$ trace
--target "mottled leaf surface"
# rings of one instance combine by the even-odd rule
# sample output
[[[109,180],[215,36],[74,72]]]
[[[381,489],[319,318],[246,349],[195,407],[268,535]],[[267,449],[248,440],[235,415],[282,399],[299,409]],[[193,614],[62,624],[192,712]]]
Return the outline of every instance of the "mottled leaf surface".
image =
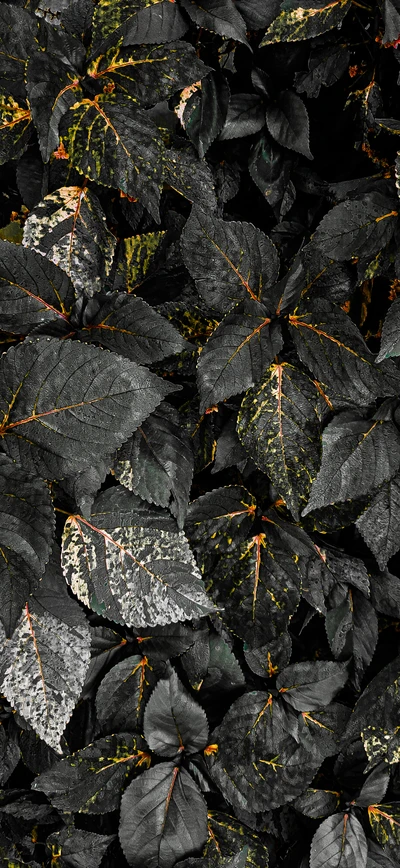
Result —
[[[108,734],[115,730],[123,732],[129,731],[140,732],[142,728],[144,709],[156,680],[156,672],[146,656],[134,655],[114,665],[101,681],[96,694],[96,712],[104,734]]]
[[[0,91],[0,166],[9,160],[20,156],[25,150],[29,141],[32,132],[31,115],[30,109],[24,101],[22,97],[17,100],[7,93]]]
[[[28,217],[24,227],[23,243],[26,247],[33,248],[64,270],[69,276],[78,295],[84,291],[91,296],[101,288],[111,268],[116,241],[114,235],[108,230],[105,215],[97,196],[87,187],[70,186],[61,188],[45,196]]]
[[[54,151],[59,147],[59,123],[62,117],[82,95],[78,74],[71,64],[57,55],[48,51],[46,52],[36,52],[32,54],[27,65],[26,74],[26,84],[29,103],[32,108],[32,118],[38,133],[40,147],[43,160],[46,164]]]
[[[297,0],[285,0],[277,17],[270,25],[262,41],[261,46],[283,41],[291,42],[317,36],[324,33],[334,27],[340,25],[350,6],[349,0],[337,0],[327,3],[323,0],[299,4]]]
[[[117,4],[111,0],[100,0],[95,9],[93,19],[93,29],[91,50],[93,55],[102,52],[112,43],[116,44],[123,36],[124,44],[165,42],[178,38],[183,35],[187,26],[178,8],[168,0],[125,0]]]

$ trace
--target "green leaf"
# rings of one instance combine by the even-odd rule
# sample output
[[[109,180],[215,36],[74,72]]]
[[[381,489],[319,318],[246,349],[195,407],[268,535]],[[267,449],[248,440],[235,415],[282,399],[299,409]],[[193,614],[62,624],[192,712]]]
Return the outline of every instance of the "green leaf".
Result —
[[[146,656],[133,655],[113,666],[101,681],[96,694],[96,713],[103,733],[108,734],[114,730],[125,731],[141,732],[143,723],[144,707],[155,684],[156,678],[155,669],[150,665]]]
[[[4,449],[8,455],[26,466],[35,468],[47,478],[61,478],[66,474],[79,471],[121,444],[155,408],[172,388],[153,374],[131,362],[116,355],[75,341],[40,338],[11,348],[0,360],[0,431]]]
[[[111,350],[139,364],[149,365],[166,357],[183,351],[188,345],[171,323],[163,317],[140,297],[134,297],[127,293],[117,292],[99,296],[91,307],[90,313],[85,317],[86,321],[84,326],[77,334],[78,339],[88,342],[97,342]]]
[[[192,20],[199,27],[203,27],[225,37],[233,39],[248,45],[246,34],[246,26],[242,17],[236,8],[233,0],[200,0],[181,0],[181,4]]]
[[[22,246],[17,246],[3,240],[0,244],[0,325],[3,330],[21,334],[27,333],[34,327],[42,323],[61,322],[68,323],[74,299],[74,290],[71,282],[62,271],[37,253]]]
[[[26,72],[26,81],[27,93],[32,112],[32,116],[38,135],[43,162],[47,163],[59,144],[59,123],[64,114],[83,96],[79,82],[80,78],[74,67],[56,54],[47,51],[33,53],[28,61]]]
[[[306,365],[321,384],[329,400],[334,403],[339,398],[363,407],[378,396],[397,395],[399,391],[399,373],[394,363],[388,360],[376,365],[376,358],[368,348],[358,328],[341,308],[324,299],[318,299],[308,303],[304,302],[301,312],[289,316],[289,327],[300,359]]]
[[[147,703],[144,715],[143,731],[147,742],[151,750],[163,757],[173,757],[183,750],[188,754],[192,754],[206,747],[208,739],[208,725],[205,712],[201,707],[190,695],[178,678],[173,669],[168,678],[163,678],[159,680]]]
[[[46,483],[38,477],[29,473],[6,456],[0,453],[0,520],[1,524],[0,537],[0,619],[8,636],[12,633],[20,616],[21,610],[29,595],[38,585],[50,556],[53,539],[55,520],[50,493]]]
[[[342,202],[329,211],[322,220],[314,234],[312,243],[317,245],[325,255],[337,261],[342,261],[356,256],[371,257],[384,247],[390,240],[396,227],[398,212],[395,207],[394,201],[377,192],[365,193],[362,199]]]
[[[322,436],[322,458],[320,470],[312,485],[309,502],[302,515],[305,515],[317,508],[343,501],[372,492],[397,472],[400,465],[400,438],[396,426],[391,421],[354,419],[347,421],[346,414],[339,415],[324,429]]]
[[[0,672],[1,690],[10,703],[48,745],[61,753],[60,738],[79,698],[90,661],[90,635],[85,616],[76,602],[69,597],[60,569],[58,560],[54,555],[37,590],[29,597],[11,638],[3,644]]]
[[[114,464],[114,472],[116,477],[123,485],[143,499],[162,507],[168,507],[176,518],[179,529],[183,527],[187,510],[193,473],[193,454],[190,439],[181,426],[181,420],[176,410],[164,401],[143,423],[134,434],[117,452]]]
[[[114,621],[138,628],[160,624],[166,624],[198,617],[215,611],[212,603],[206,596],[199,572],[183,531],[177,532],[174,521],[166,512],[149,506],[120,486],[103,493],[96,499],[90,521],[80,516],[72,516],[67,519],[63,535],[62,562],[64,573],[68,583],[82,602]]]
[[[210,71],[198,57],[193,46],[185,42],[174,42],[167,45],[157,45],[130,47],[123,47],[120,43],[101,54],[89,65],[87,72],[91,79],[106,87],[147,106],[163,101],[182,88],[197,82]]]
[[[109,187],[117,188],[129,195],[140,199],[156,221],[159,222],[159,201],[163,175],[162,159],[163,147],[158,130],[145,112],[139,108],[127,97],[101,94],[92,100],[87,98],[76,104],[62,118],[60,129],[61,141],[69,155],[71,165],[91,180]]]
[[[356,525],[366,543],[372,552],[381,570],[385,569],[389,560],[400,549],[400,538],[398,532],[400,517],[400,477],[397,473],[393,478],[383,484],[376,494],[368,507],[356,521]]]
[[[121,790],[129,773],[141,773],[143,765],[148,765],[150,758],[143,738],[138,735],[133,736],[127,732],[98,739],[70,756],[65,757],[35,779],[32,789],[44,792],[50,801],[59,811],[95,814],[102,814],[119,809]]]
[[[209,758],[211,776],[222,790],[225,797],[231,804],[239,804],[248,811],[256,812],[274,809],[291,801],[302,792],[311,781],[321,762],[321,758],[306,731],[299,740],[290,731],[289,721],[279,699],[273,699],[271,694],[253,691],[244,695],[233,703],[221,723],[213,733],[219,750]]]
[[[340,25],[350,7],[350,0],[334,0],[328,3],[324,0],[307,0],[300,5],[298,0],[285,0],[281,7],[281,11],[277,18],[271,23],[259,47],[277,42],[291,42],[311,38],[322,34],[336,26]]]
[[[36,249],[68,274],[78,295],[84,291],[90,296],[100,290],[111,268],[116,242],[114,235],[108,230],[105,215],[97,196],[87,187],[71,186],[61,188],[45,196],[28,217],[24,226],[23,245]]]
[[[396,299],[390,307],[385,319],[382,330],[381,345],[380,351],[377,357],[378,362],[388,358],[400,356],[400,340],[399,336],[400,322],[400,299]]]
[[[317,414],[318,390],[312,381],[297,368],[287,363],[274,363],[267,371],[261,383],[245,395],[238,415],[237,430],[240,439],[259,469],[268,474],[297,521],[303,504],[306,500],[311,484],[317,473],[320,438],[320,426]]]
[[[284,699],[294,708],[299,711],[313,711],[329,704],[337,693],[345,686],[347,679],[347,668],[345,664],[336,663],[328,661],[317,661],[315,662],[299,663],[286,667],[278,676],[276,684],[277,688],[282,694]]]
[[[99,0],[94,9],[92,42],[91,49],[93,54],[106,51],[110,44],[119,42],[122,36],[124,44],[168,42],[181,37],[187,29],[187,25],[177,5],[169,0],[123,0],[117,3],[112,0]]]
[[[310,861],[310,868],[349,868],[366,868],[367,862],[367,840],[361,824],[353,814],[343,813],[334,814],[322,822],[312,839]]]
[[[202,350],[197,367],[197,380],[201,398],[200,413],[215,404],[249,388],[261,378],[265,370],[271,363],[274,357],[282,349],[283,341],[279,323],[271,321],[266,307],[259,302],[250,298],[238,303],[224,318],[212,334]]]
[[[263,294],[276,280],[279,268],[278,254],[275,247],[266,235],[250,223],[228,222],[194,208],[182,234],[182,252],[185,263],[191,275],[195,279],[199,293],[207,303],[224,313],[232,307],[235,302],[248,298],[258,301],[263,300]]]
[[[391,804],[381,804],[371,805],[368,809],[368,815],[371,827],[377,839],[382,846],[389,845],[396,845],[400,844],[400,802],[395,802]]]
[[[293,805],[295,809],[310,819],[319,819],[331,814],[339,807],[340,797],[340,793],[333,791],[308,788],[305,792],[294,801]]]
[[[272,137],[281,145],[304,155],[309,159],[313,159],[309,145],[309,119],[307,110],[301,98],[292,91],[286,90],[281,93],[276,103],[271,103],[266,110],[266,122],[267,128]]]
[[[254,520],[256,508],[256,500],[243,486],[226,486],[206,493],[190,503],[186,523],[186,530],[192,547],[200,553],[208,550],[212,539],[212,548],[221,552],[234,550],[246,536],[251,527]]]
[[[172,868],[176,861],[201,849],[207,838],[207,809],[202,795],[197,785],[185,769],[175,766],[173,762],[164,762],[145,772],[141,777],[130,784],[122,797],[119,833],[121,846],[130,868],[148,868],[156,864],[161,868]]]
[[[182,92],[180,104],[176,107],[175,111],[192,143],[196,148],[201,159],[202,158],[223,127],[227,113],[230,93],[228,84],[225,77],[210,72],[202,81],[192,86],[189,90],[196,88],[187,100],[187,88]]]
[[[12,97],[0,91],[0,165],[4,164],[10,159],[19,157],[25,150],[27,146],[32,133],[31,116],[30,110],[22,98],[17,101]]]

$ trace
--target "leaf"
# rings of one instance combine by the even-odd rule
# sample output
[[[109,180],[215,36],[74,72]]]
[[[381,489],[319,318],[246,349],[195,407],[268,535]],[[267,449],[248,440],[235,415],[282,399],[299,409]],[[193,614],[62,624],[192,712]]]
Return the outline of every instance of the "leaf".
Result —
[[[49,563],[39,587],[29,598],[12,635],[3,645],[0,672],[1,690],[11,704],[34,729],[43,740],[57,751],[61,752],[60,738],[71,715],[81,691],[90,660],[90,633],[84,614],[76,602],[69,597],[55,556]]]
[[[92,100],[87,98],[76,104],[63,116],[60,127],[61,141],[70,159],[71,165],[91,180],[109,187],[116,187],[129,195],[140,199],[156,221],[159,222],[159,202],[163,171],[162,167],[163,147],[157,128],[143,110],[134,106],[128,97],[101,94]],[[90,135],[90,148],[86,147]]]
[[[19,334],[27,333],[38,324],[61,321],[68,323],[74,299],[74,292],[72,284],[62,271],[30,249],[3,241],[0,244],[0,323],[2,329]]]
[[[206,847],[206,853],[212,864],[215,857],[231,859],[245,846],[249,846],[248,857],[245,868],[268,868],[269,860],[268,848],[258,835],[248,827],[242,824],[234,817],[222,812],[211,810],[208,814],[208,827],[209,835]]]
[[[181,4],[194,23],[200,27],[204,27],[225,37],[233,39],[248,45],[246,37],[246,26],[244,21],[234,4],[233,0],[201,0],[201,3],[196,0],[181,0]]]
[[[39,775],[32,785],[34,789],[45,793],[51,803],[60,811],[94,814],[102,814],[118,809],[122,787],[128,773],[141,773],[143,765],[148,765],[150,757],[145,748],[145,743],[141,736],[128,734],[127,732],[98,739],[70,756],[64,757],[47,771]]]
[[[269,136],[262,135],[250,153],[249,164],[249,172],[252,179],[268,203],[273,207],[281,201],[286,187],[284,155],[282,151]]]
[[[363,407],[376,397],[385,395],[398,394],[398,370],[389,359],[377,366],[376,358],[368,348],[358,329],[347,314],[338,306],[326,300],[319,299],[313,301],[301,312],[289,316],[289,327],[300,359],[311,371],[324,388],[325,393],[332,403],[340,398]]]
[[[156,253],[166,232],[153,232],[121,239],[118,250],[116,260],[116,272],[114,280],[114,289],[121,290],[132,294],[144,279],[152,264],[152,260]]]
[[[182,252],[185,263],[191,275],[196,281],[198,291],[207,303],[223,313],[230,309],[234,303],[248,297],[256,301],[262,300],[263,292],[275,282],[279,269],[277,250],[267,236],[250,223],[228,222],[194,208],[182,234]]]
[[[389,852],[386,850],[382,850],[382,848],[372,840],[368,840],[368,851],[367,868],[394,868],[394,863],[391,858]]]
[[[168,678],[163,678],[159,680],[148,701],[145,710],[143,727],[146,740],[151,750],[163,757],[173,757],[183,750],[188,754],[196,753],[207,745],[208,737],[208,726],[206,714],[199,704],[195,702],[178,678],[173,669]]]
[[[327,3],[323,0],[317,0],[317,2],[309,2],[299,5],[298,0],[285,0],[281,7],[281,11],[277,18],[271,23],[259,47],[277,42],[291,42],[310,38],[320,35],[333,28],[340,25],[350,6],[349,0],[337,0]]]
[[[49,560],[53,539],[55,520],[50,492],[45,482],[35,475],[28,473],[5,455],[0,454],[0,513],[1,517],[0,546],[0,574],[1,578],[0,605],[0,618],[7,636],[10,636],[15,628],[22,609],[30,593],[35,590]]]
[[[197,56],[194,47],[185,42],[174,42],[168,45],[158,45],[130,47],[117,45],[100,54],[88,67],[87,73],[90,78],[104,87],[112,89],[114,93],[123,95],[146,105],[153,105],[166,99],[180,89],[196,82],[210,71]]]
[[[295,74],[295,88],[298,93],[304,92],[310,98],[316,98],[319,96],[321,87],[329,87],[336,83],[346,71],[349,65],[350,59],[350,54],[348,48],[342,45],[325,46],[319,47],[312,50],[308,61],[308,72]]]
[[[378,802],[384,798],[390,782],[390,770],[382,763],[376,767],[368,776],[357,798],[357,805],[367,807],[372,804]]]
[[[313,777],[321,762],[321,758],[314,749],[306,731],[300,742],[291,733],[285,710],[281,706],[279,700],[273,699],[271,694],[253,691],[244,695],[233,703],[221,723],[213,733],[219,747],[217,753],[210,756],[210,773],[230,803],[240,802],[241,806],[251,812],[270,810],[288,803],[301,793]]]
[[[214,211],[216,207],[216,200],[212,173],[205,159],[198,159],[194,148],[191,146],[183,148],[167,148],[164,155],[165,183],[178,193],[197,206]]]
[[[24,152],[27,146],[32,132],[31,117],[31,113],[28,106],[23,104],[22,98],[18,101],[12,97],[0,91],[0,166],[12,158],[17,158]]]
[[[177,520],[178,527],[182,530],[185,520],[193,474],[193,455],[190,440],[181,426],[181,420],[176,410],[164,401],[125,443],[117,452],[114,465],[115,476],[123,485],[143,499],[160,506],[169,508]]]
[[[35,38],[38,30],[38,22],[24,8],[17,8],[1,1],[0,8],[0,50],[1,72],[1,86],[7,92],[17,99],[24,95],[24,81],[25,63],[36,48]]]
[[[177,532],[173,519],[165,512],[145,504],[121,486],[102,493],[96,500],[90,522],[80,516],[72,516],[67,519],[63,535],[62,564],[66,580],[81,601],[114,621],[138,628],[166,624],[202,616],[215,610],[205,593],[199,572],[183,531]]]
[[[102,454],[107,454],[121,444],[155,408],[170,390],[170,386],[134,363],[113,354],[75,341],[41,338],[10,348],[1,360],[0,429],[4,449],[8,455],[26,466],[36,468],[44,477],[61,478],[65,473],[78,472]]]
[[[73,826],[54,833],[47,838],[47,846],[51,851],[53,855],[59,862],[60,868],[98,868],[104,855],[115,836],[111,835],[100,835],[94,832],[74,828]]]
[[[310,861],[310,868],[347,868],[366,868],[367,862],[367,841],[361,823],[354,815],[346,813],[334,814],[322,822],[312,839]]]
[[[253,647],[270,643],[284,632],[300,601],[301,575],[294,555],[273,544],[265,533],[260,533],[238,545],[236,550],[225,555],[213,570],[209,580],[210,589],[216,600],[223,601],[223,618],[228,627]]]
[[[268,106],[266,112],[266,122],[267,128],[272,137],[281,145],[304,155],[309,159],[313,159],[309,145],[309,119],[307,110],[301,98],[292,91],[286,90],[281,93],[277,103]]]
[[[23,245],[36,249],[66,272],[74,285],[76,293],[80,294],[84,291],[90,296],[101,288],[111,268],[116,242],[114,235],[107,228],[105,215],[96,195],[87,187],[72,186],[63,187],[44,197],[27,218],[24,226]]]
[[[391,0],[385,0],[383,7],[383,15],[385,27],[384,33],[382,39],[383,44],[389,44],[398,40],[400,32],[400,17],[398,8],[396,3],[392,3]]]
[[[2,786],[5,784],[15,769],[21,757],[21,752],[17,743],[9,738],[7,736],[3,725],[0,726],[0,761],[1,765],[0,778],[0,782]]]
[[[371,805],[368,809],[368,816],[373,831],[376,837],[382,846],[388,845],[398,845],[400,842],[400,803],[396,802],[390,804],[381,804]]]
[[[374,555],[381,570],[385,569],[389,560],[400,549],[400,539],[398,535],[398,528],[400,517],[400,478],[397,473],[393,478],[383,484],[376,494],[368,507],[356,521],[356,525],[366,543]]]
[[[293,804],[296,810],[303,814],[303,815],[312,819],[317,819],[332,814],[338,808],[340,799],[340,794],[333,791],[308,788],[305,792],[296,799]]]
[[[329,704],[337,693],[345,686],[347,679],[347,669],[345,665],[328,661],[318,661],[307,663],[299,663],[286,667],[278,676],[276,685],[285,700],[294,708],[299,711],[312,711]]]
[[[274,363],[267,371],[261,383],[245,395],[238,415],[237,430],[240,439],[259,469],[268,474],[280,495],[284,498],[296,520],[299,516],[299,512],[317,472],[320,437],[317,413],[318,392],[311,380],[297,368],[287,363]]]
[[[202,350],[197,367],[197,380],[201,397],[200,412],[215,404],[249,388],[261,378],[265,370],[271,363],[275,355],[282,349],[283,341],[279,325],[268,316],[267,308],[259,302],[249,298],[237,304],[224,318],[213,332]]]
[[[353,671],[351,681],[359,691],[361,686],[361,680],[374,655],[378,639],[378,620],[375,610],[369,601],[358,591],[349,589],[347,598],[338,606],[327,613],[325,623],[329,644],[336,659],[346,659],[349,654],[353,654]]]
[[[26,81],[27,93],[32,112],[32,118],[38,134],[41,153],[44,163],[48,162],[53,152],[59,147],[59,123],[64,114],[83,96],[79,81],[79,75],[72,65],[50,51],[33,53],[29,59],[26,70]]]
[[[221,637],[214,634],[210,634],[209,639],[209,658],[206,675],[203,680],[200,691],[200,697],[212,695],[216,696],[221,692],[229,692],[245,686],[245,679],[241,668],[233,652],[226,641]]]
[[[190,503],[186,523],[186,530],[190,542],[195,551],[206,552],[212,539],[212,545],[215,550],[223,552],[235,549],[246,536],[251,527],[254,520],[256,509],[256,500],[243,486],[226,486],[206,493]]]
[[[156,674],[154,667],[150,665],[146,656],[133,655],[113,666],[101,681],[96,694],[96,712],[103,733],[108,734],[114,730],[126,732],[142,732],[144,708],[152,688],[155,684]]]
[[[382,330],[381,347],[380,351],[377,357],[377,361],[393,357],[400,355],[400,341],[399,337],[400,319],[400,299],[394,301],[390,307],[385,319]]]
[[[346,739],[353,739],[361,736],[368,759],[376,764],[377,761],[384,760],[389,764],[398,762],[400,753],[400,743],[398,733],[399,699],[399,690],[400,658],[396,657],[392,662],[382,668],[370,682],[358,700],[351,715],[346,734]]]
[[[223,76],[218,77],[215,73],[210,73],[197,83],[197,88],[188,99],[184,98],[188,89],[185,89],[181,95],[181,101],[175,111],[192,143],[196,148],[201,159],[202,158],[223,127],[228,109],[230,93],[228,84]],[[196,86],[192,85],[189,90]]]
[[[341,202],[329,211],[322,220],[313,236],[313,244],[317,245],[325,255],[337,261],[342,261],[355,256],[367,256],[371,257],[384,247],[391,240],[396,224],[397,212],[394,201],[377,192],[365,193],[362,199]]]
[[[315,509],[372,492],[386,480],[395,475],[400,465],[400,440],[398,432],[393,423],[380,420],[362,420],[348,421],[338,415],[324,430],[322,436],[322,458],[320,470],[311,488],[310,499],[303,513],[305,515]]]
[[[219,141],[224,141],[254,134],[263,128],[265,123],[265,115],[262,102],[259,96],[255,94],[241,93],[231,95],[224,125],[219,136]]]
[[[199,850],[207,839],[207,809],[202,795],[196,784],[186,770],[177,766],[172,762],[165,762],[145,772],[140,778],[129,785],[122,798],[119,832],[121,846],[130,868],[152,868],[157,865],[161,868],[172,868],[176,860]]]
[[[106,0],[100,0],[95,9],[93,19],[92,54],[103,52],[113,43],[118,43],[122,36],[124,44],[168,42],[180,38],[187,29],[187,25],[176,4],[167,0],[125,0],[116,4]]]
[[[187,343],[170,323],[140,297],[134,297],[126,293],[119,292],[104,294],[94,301],[90,313],[86,316],[84,325],[77,335],[78,339],[89,342],[97,342],[111,350],[139,364],[149,365],[170,355],[181,352],[188,347]]]

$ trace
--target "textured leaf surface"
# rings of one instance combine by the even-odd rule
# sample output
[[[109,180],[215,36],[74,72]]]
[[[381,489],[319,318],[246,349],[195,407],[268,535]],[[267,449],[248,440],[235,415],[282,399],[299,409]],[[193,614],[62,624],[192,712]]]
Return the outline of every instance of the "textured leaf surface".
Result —
[[[146,707],[144,717],[144,735],[151,750],[163,757],[173,757],[184,749],[187,754],[195,753],[207,745],[208,735],[208,725],[206,715],[202,708],[190,695],[178,678],[174,670],[169,677],[160,679],[152,693]]]
[[[222,551],[234,549],[247,534],[254,520],[256,508],[256,500],[243,486],[226,486],[207,493],[190,503],[187,517],[186,528],[191,545],[198,550],[207,549],[211,538],[213,542],[213,548]]]
[[[219,141],[224,141],[237,138],[255,133],[262,129],[265,123],[265,115],[262,102],[257,94],[238,93],[231,96],[224,125],[219,137]]]
[[[168,148],[165,152],[164,158],[165,170],[165,183],[188,200],[201,208],[206,208],[213,212],[216,208],[216,199],[213,178],[210,168],[204,159],[198,159],[194,148],[190,144],[189,148]]]
[[[121,486],[105,492],[96,500],[90,521],[78,516],[71,516],[66,523],[63,539],[62,560],[64,573],[71,588],[81,601],[119,623],[140,627],[171,623],[202,616],[215,610],[206,596],[199,572],[183,531],[177,532],[174,521],[167,513],[151,508]]]
[[[390,765],[399,761],[400,751],[400,741],[398,733],[400,664],[400,658],[396,657],[393,661],[383,668],[369,683],[356,704],[350,719],[346,735],[349,739],[361,736],[369,761],[384,760]]]
[[[96,696],[96,712],[102,728],[102,732],[110,733],[114,730],[140,732],[142,728],[144,709],[151,690],[155,686],[156,673],[146,657],[134,655],[118,663],[105,675],[100,684]]]
[[[47,846],[52,849],[53,858],[58,858],[61,868],[98,868],[106,851],[111,843],[114,839],[114,835],[100,835],[94,832],[73,828],[67,828],[53,834],[47,840]]]
[[[267,107],[266,114],[266,122],[267,128],[272,137],[281,145],[302,154],[308,158],[313,160],[309,145],[309,120],[307,110],[301,98],[292,91],[288,90],[280,94],[278,102]]]
[[[201,397],[200,412],[204,412],[208,407],[247,389],[259,380],[276,355],[282,347],[282,336],[278,323],[272,324],[265,306],[255,300],[249,299],[238,304],[231,312],[227,314],[208,340],[201,353],[197,368],[197,378]]]
[[[96,299],[92,308],[94,315],[87,317],[88,321],[78,335],[79,340],[99,343],[111,350],[139,364],[147,365],[171,355],[178,353],[187,348],[187,343],[171,323],[163,317],[142,299],[122,292],[101,295],[96,305]]]
[[[395,475],[400,465],[400,440],[398,432],[392,422],[359,420],[351,421],[341,420],[339,416],[325,428],[322,437],[322,456],[321,467],[311,489],[310,499],[303,515],[319,507],[350,499],[356,495],[367,494]]]
[[[3,330],[23,334],[40,323],[55,322],[68,322],[74,298],[74,292],[72,284],[62,271],[49,262],[44,261],[37,253],[3,240],[0,244],[0,325]]]
[[[387,199],[379,193],[375,192],[365,194],[362,200],[347,201],[338,204],[323,218],[314,235],[313,242],[328,256],[337,261],[342,261],[355,256],[372,256],[388,243],[396,226],[397,211],[392,200]]]
[[[279,265],[277,251],[266,235],[249,223],[227,222],[194,208],[182,234],[182,250],[185,263],[190,273],[195,280],[199,292],[208,304],[224,312],[232,306],[234,302],[247,298],[260,301],[264,291],[270,287],[277,277]]]
[[[7,94],[0,91],[0,165],[13,158],[20,156],[26,148],[32,131],[31,118],[31,113],[29,108],[24,102],[22,98],[18,100]]]
[[[42,475],[61,478],[65,473],[82,469],[82,464],[89,464],[102,453],[106,454],[121,443],[154,409],[170,389],[168,385],[144,369],[121,357],[81,343],[47,338],[41,338],[10,349],[1,359],[0,413],[1,417],[0,433],[3,439],[3,446],[9,456],[38,469]],[[51,371],[50,388],[46,381]]]
[[[368,809],[368,815],[372,829],[376,837],[382,846],[389,845],[396,845],[400,844],[400,803],[396,802],[391,804],[381,804],[371,805]]]
[[[60,811],[101,814],[118,809],[120,800],[121,788],[125,782],[126,775],[133,772],[141,772],[143,765],[148,765],[149,758],[144,740],[139,736],[133,736],[127,732],[98,739],[75,753],[62,759],[36,778],[33,788],[46,794],[51,803]]]
[[[383,326],[380,352],[377,357],[377,361],[381,361],[384,359],[400,355],[400,301],[398,298],[390,307],[385,319]]]
[[[42,739],[57,751],[61,752],[60,738],[71,715],[81,691],[90,660],[90,633],[84,614],[76,602],[69,597],[56,558],[50,561],[39,588],[30,596],[12,636],[3,646],[0,673],[1,690],[11,704],[35,730]]]
[[[46,164],[52,154],[59,146],[59,123],[62,117],[82,95],[78,74],[71,64],[67,63],[64,57],[62,61],[59,55],[48,52],[36,52],[32,54],[27,65],[26,74],[26,84],[29,103],[32,108],[32,117],[38,133],[40,147],[43,160]]]
[[[318,392],[313,382],[297,368],[286,363],[272,365],[259,385],[247,393],[242,403],[238,417],[237,430],[241,441],[259,468],[270,476],[279,493],[286,501],[295,518],[299,518],[299,512],[318,470],[319,440],[319,422],[317,414]]]
[[[135,289],[145,277],[151,265],[154,256],[166,232],[152,232],[121,239],[117,255],[114,288],[120,290],[130,293],[135,291]]]
[[[162,182],[162,163],[163,147],[157,128],[145,112],[133,106],[132,101],[126,97],[102,94],[93,100],[86,98],[69,110],[63,117],[60,128],[61,140],[70,158],[71,164],[89,179],[110,187],[117,187],[130,196],[139,198],[157,221],[160,219],[158,207]],[[90,148],[86,147],[90,135]]]
[[[178,8],[167,0],[125,0],[117,4],[111,0],[100,0],[95,9],[93,20],[92,53],[103,51],[112,43],[116,44],[123,37],[125,44],[167,42],[181,37],[187,28],[186,24]]]
[[[369,507],[361,514],[356,523],[357,527],[376,559],[381,570],[386,568],[388,560],[400,549],[400,539],[398,531],[400,516],[400,479],[397,473],[392,479],[382,485],[374,497]]]
[[[131,782],[122,798],[119,834],[122,849],[131,868],[142,868],[143,864],[151,868],[172,868],[176,860],[201,849],[207,838],[207,809],[202,795],[195,782],[184,768],[180,768],[171,762],[165,762],[145,772],[138,780]]]
[[[193,453],[190,441],[180,424],[180,418],[176,410],[164,401],[148,418],[117,452],[114,465],[115,476],[123,485],[143,499],[162,507],[168,507],[176,518],[179,529],[183,527],[188,505],[190,489],[193,475]]]
[[[294,664],[285,668],[277,678],[277,688],[282,694],[284,699],[294,708],[299,711],[311,711],[329,704],[337,693],[345,686],[347,679],[346,665],[327,661],[318,661],[313,663],[304,663]]]
[[[365,868],[367,861],[367,841],[361,824],[355,816],[344,813],[335,814],[323,821],[317,830],[312,840],[310,860],[310,868],[348,868]]]
[[[13,631],[20,616],[21,610],[29,595],[35,588],[42,576],[50,555],[52,545],[55,521],[50,492],[44,481],[34,475],[28,473],[21,466],[16,464],[5,455],[0,455],[0,574],[1,578],[0,591],[0,618],[7,635]]]
[[[0,54],[2,87],[16,98],[24,93],[23,81],[25,68],[25,63],[28,59],[31,52],[36,50],[35,38],[37,34],[37,21],[22,8],[16,8],[2,1],[0,5]]]
[[[181,0],[181,4],[192,20],[200,27],[204,27],[221,35],[247,44],[246,33],[246,26],[242,17],[236,8],[233,0],[200,0]]]
[[[181,111],[179,105],[175,110],[191,141],[197,149],[199,156],[202,158],[221,130],[225,120],[228,109],[229,97],[229,87],[225,78],[210,73],[199,82],[197,88],[188,100],[184,102]],[[184,90],[181,99],[185,96],[187,90]]]
[[[87,187],[63,187],[44,197],[28,217],[24,227],[23,245],[34,248],[65,271],[73,282],[76,292],[91,295],[100,289],[111,268],[116,240],[107,227],[105,216],[97,196]]]
[[[337,0],[327,3],[323,0],[319,2],[309,2],[299,5],[298,0],[285,0],[279,15],[270,25],[262,41],[261,46],[270,44],[275,42],[296,41],[314,37],[324,33],[334,27],[340,25],[350,6],[349,0]]]

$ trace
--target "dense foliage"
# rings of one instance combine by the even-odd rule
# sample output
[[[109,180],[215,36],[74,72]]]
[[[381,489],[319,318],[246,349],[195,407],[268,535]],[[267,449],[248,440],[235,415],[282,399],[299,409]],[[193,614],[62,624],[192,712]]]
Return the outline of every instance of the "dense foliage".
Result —
[[[400,106],[398,97],[400,0],[16,0],[0,4],[0,688],[0,864],[12,868],[174,868],[394,868],[400,860],[400,231],[398,214]]]

